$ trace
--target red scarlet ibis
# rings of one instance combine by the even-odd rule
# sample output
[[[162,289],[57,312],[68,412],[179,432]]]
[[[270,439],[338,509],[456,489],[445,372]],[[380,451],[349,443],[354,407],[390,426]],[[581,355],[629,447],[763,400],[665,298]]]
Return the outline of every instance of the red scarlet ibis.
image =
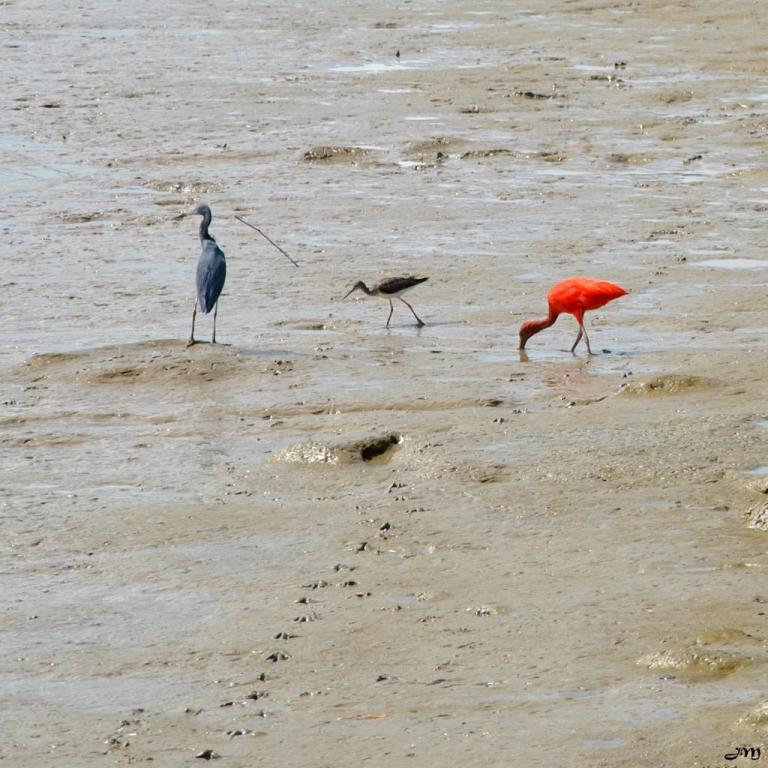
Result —
[[[585,311],[598,309],[613,300],[629,293],[618,285],[610,282],[583,277],[572,277],[554,285],[550,290],[547,297],[549,311],[546,319],[524,322],[519,331],[520,343],[519,347],[522,351],[531,336],[554,324],[561,313],[573,314],[579,325],[579,331],[571,350],[573,354],[583,335],[589,354],[592,354],[588,337],[583,321]]]

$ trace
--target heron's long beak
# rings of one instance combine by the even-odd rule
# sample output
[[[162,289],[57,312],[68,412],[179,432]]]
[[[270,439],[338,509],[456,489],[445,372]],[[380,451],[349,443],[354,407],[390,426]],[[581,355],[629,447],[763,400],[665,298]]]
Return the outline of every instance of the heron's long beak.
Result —
[[[342,300],[344,300],[350,295],[357,289],[357,286],[354,286],[343,298]]]

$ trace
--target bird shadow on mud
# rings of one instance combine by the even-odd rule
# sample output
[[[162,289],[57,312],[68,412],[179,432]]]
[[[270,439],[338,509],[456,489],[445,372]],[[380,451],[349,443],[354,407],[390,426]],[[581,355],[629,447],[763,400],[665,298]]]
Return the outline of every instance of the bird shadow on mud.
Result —
[[[399,330],[414,329],[420,332],[432,328],[448,327],[466,325],[466,321],[441,321],[433,322],[427,321],[422,327],[412,322],[406,322],[398,324],[391,323],[385,330]]]
[[[436,327],[444,327],[459,326],[468,325],[467,321],[463,320],[456,320],[454,321],[440,321],[426,322],[424,328]]]

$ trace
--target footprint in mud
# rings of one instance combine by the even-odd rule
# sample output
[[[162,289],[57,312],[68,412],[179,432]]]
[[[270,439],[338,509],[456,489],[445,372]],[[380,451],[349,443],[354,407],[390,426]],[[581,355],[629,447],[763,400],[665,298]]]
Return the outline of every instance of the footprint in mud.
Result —
[[[314,590],[324,588],[330,586],[329,582],[322,579],[302,585],[302,588],[306,588]]]
[[[218,759],[222,757],[212,749],[205,749],[194,756],[198,759],[209,760]]]
[[[297,616],[293,619],[294,622],[301,623],[307,623],[316,621],[322,618],[314,611],[310,613]]]
[[[301,604],[306,605],[317,602],[317,601],[312,599],[305,596],[302,596],[302,597],[294,601],[297,604]]]

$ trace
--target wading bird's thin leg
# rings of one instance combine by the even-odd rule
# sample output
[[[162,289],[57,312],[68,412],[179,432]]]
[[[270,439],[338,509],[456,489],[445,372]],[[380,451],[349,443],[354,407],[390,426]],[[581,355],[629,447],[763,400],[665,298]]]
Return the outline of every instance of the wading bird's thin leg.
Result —
[[[585,328],[582,323],[581,329],[583,332],[584,338],[586,343],[587,349],[589,355],[593,355],[593,353],[591,349],[589,339]]]
[[[578,345],[582,337],[583,333],[583,328],[580,322],[579,326],[579,330],[575,341],[571,349],[571,352],[574,353],[576,348]]]
[[[216,344],[216,323],[218,308],[218,299],[217,301],[214,310],[212,340],[211,344]]]
[[[389,325],[393,312],[393,304],[391,299],[389,299],[390,307],[390,312],[385,327],[389,327]]]
[[[186,346],[190,346],[196,343],[194,337],[195,317],[196,319],[197,305],[198,303],[196,299],[193,311],[192,320],[192,326],[190,336]]]
[[[425,324],[418,316],[411,305],[401,297],[397,297],[407,306],[408,306],[411,311],[416,319],[418,324],[420,327],[425,325]]]

